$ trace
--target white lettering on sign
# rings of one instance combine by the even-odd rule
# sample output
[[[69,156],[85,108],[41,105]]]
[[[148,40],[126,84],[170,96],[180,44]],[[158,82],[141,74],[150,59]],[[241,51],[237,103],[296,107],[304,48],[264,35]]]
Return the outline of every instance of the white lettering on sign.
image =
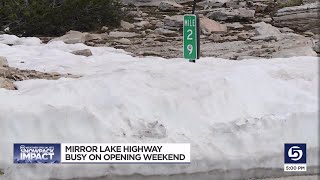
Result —
[[[196,26],[196,20],[194,19],[192,20],[185,20],[185,26]]]

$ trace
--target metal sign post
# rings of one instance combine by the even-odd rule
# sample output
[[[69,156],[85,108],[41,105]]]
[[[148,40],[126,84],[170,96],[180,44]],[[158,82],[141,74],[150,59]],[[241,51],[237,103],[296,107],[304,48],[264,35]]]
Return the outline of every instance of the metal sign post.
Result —
[[[200,33],[199,16],[194,14],[196,2],[196,0],[194,0],[192,11],[192,14],[190,14],[184,15],[183,28],[183,46],[184,58],[189,60],[189,62],[194,62],[195,64],[196,59],[200,59]]]

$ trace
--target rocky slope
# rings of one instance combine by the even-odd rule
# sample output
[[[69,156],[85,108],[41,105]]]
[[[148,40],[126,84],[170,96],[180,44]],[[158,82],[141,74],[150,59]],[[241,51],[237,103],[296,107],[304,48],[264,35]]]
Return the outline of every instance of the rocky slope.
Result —
[[[207,0],[198,2],[197,11],[201,18],[201,55],[232,59],[237,60],[251,58],[269,58],[299,56],[316,56],[319,51],[319,25],[316,11],[319,11],[319,4],[314,2],[303,4],[299,6],[279,8],[287,5],[291,5],[293,0],[276,2],[265,0],[242,1],[228,0]],[[109,29],[104,26],[99,34],[82,33],[73,31],[60,38],[56,38],[53,40],[62,40],[68,43],[85,43],[91,46],[108,46],[123,49],[130,52],[138,56],[158,56],[166,58],[182,58],[182,31],[183,15],[191,12],[192,4],[192,0],[163,1],[141,0],[128,0],[124,3],[129,4],[123,8],[132,19],[128,21],[122,21],[120,29]]]

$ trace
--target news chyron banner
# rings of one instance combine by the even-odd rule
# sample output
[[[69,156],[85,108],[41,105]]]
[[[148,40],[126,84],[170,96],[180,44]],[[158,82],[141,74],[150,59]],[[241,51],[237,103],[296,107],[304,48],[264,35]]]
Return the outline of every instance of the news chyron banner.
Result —
[[[190,144],[178,143],[147,143],[149,144],[141,143],[115,143],[103,144],[81,143],[63,143],[59,144],[14,144],[14,163],[51,164],[66,163],[70,164],[89,163],[148,163],[152,164],[161,163],[170,163],[174,164],[183,163],[190,163]]]
[[[61,162],[61,152],[60,150],[61,148],[60,144],[14,144],[14,153],[13,151],[14,157],[14,163],[19,164],[56,164]]]

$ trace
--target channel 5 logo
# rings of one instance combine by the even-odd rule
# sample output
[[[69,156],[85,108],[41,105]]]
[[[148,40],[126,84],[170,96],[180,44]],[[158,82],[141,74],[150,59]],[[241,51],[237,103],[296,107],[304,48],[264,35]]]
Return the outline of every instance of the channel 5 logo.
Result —
[[[285,164],[306,164],[307,154],[306,148],[306,144],[302,144],[302,143],[300,144],[284,144],[284,150]]]

